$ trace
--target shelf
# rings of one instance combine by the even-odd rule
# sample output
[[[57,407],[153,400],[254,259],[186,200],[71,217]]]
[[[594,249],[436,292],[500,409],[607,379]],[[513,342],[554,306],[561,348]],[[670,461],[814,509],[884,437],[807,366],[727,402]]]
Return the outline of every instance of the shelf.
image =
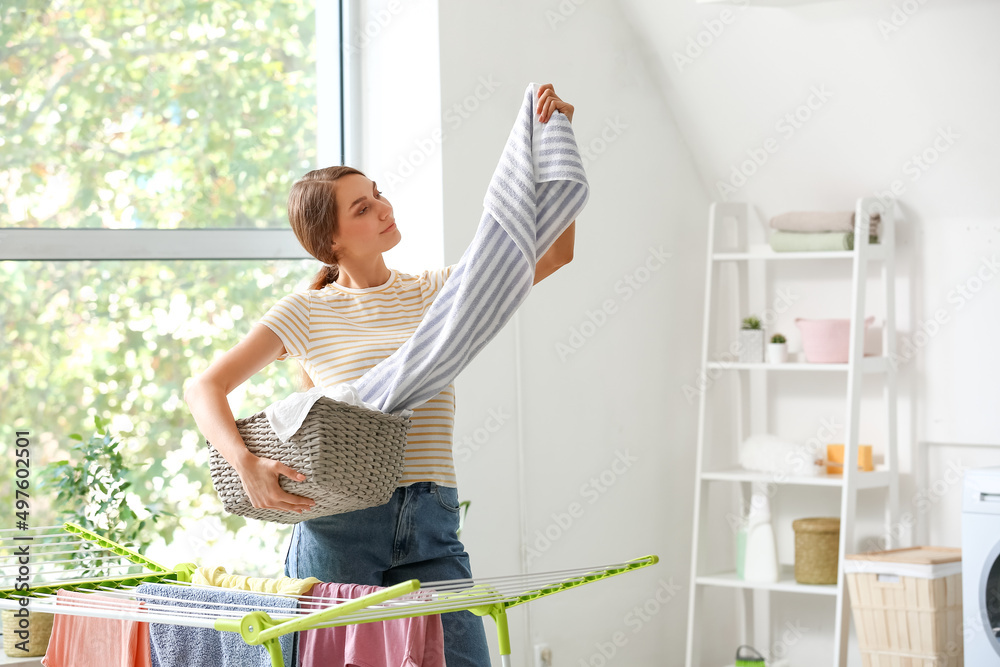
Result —
[[[849,371],[850,365],[846,363],[819,363],[797,362],[775,363],[748,363],[717,361],[709,361],[706,365],[708,369],[729,370],[763,370],[780,372],[789,371],[819,371],[824,372]],[[889,368],[888,359],[883,356],[872,356],[863,358],[859,369],[864,373],[883,373]]]
[[[18,658],[6,656],[6,654],[0,651],[0,665],[21,665],[21,667],[41,667],[41,657],[27,658]]]
[[[708,576],[700,576],[695,580],[698,585],[775,591],[830,596],[837,597],[838,589],[837,585],[813,585],[797,583],[794,578],[794,567],[782,566],[779,581],[771,583],[745,581],[737,578],[735,571]]]
[[[722,522],[720,502],[731,505],[735,494],[746,500],[748,488],[782,497],[783,521],[807,511],[840,519],[838,552],[857,540],[859,507],[884,509],[886,525],[895,526],[899,512],[895,309],[895,222],[892,209],[868,196],[855,200],[854,220],[868,220],[868,213],[881,206],[881,243],[871,244],[866,232],[855,236],[859,243],[850,251],[835,243],[830,250],[777,252],[768,243],[769,224],[755,216],[751,203],[714,203],[709,207],[707,260],[702,338],[701,375],[713,381],[734,370],[723,382],[735,390],[710,399],[707,391],[699,391],[694,514],[685,667],[702,665],[701,646],[716,639],[704,629],[720,618],[722,599],[704,595],[707,586],[763,593],[753,596],[753,609],[733,609],[744,636],[754,635],[753,643],[764,645],[773,640],[775,629],[769,592],[794,593],[826,597],[832,601],[829,623],[833,647],[817,664],[847,667],[850,623],[848,591],[843,579],[831,586],[797,584],[792,565],[782,565],[780,581],[770,583],[739,580],[735,573],[716,570],[735,565],[735,559],[703,568],[704,553],[716,551],[709,540],[722,536],[710,529]],[[846,312],[853,342],[844,363],[810,363],[799,350],[784,363],[741,363],[734,341],[741,316],[762,310],[777,282],[821,279],[834,286],[850,281],[850,310]],[[858,446],[864,424],[877,416],[886,426],[883,464],[868,472],[847,469],[847,474],[811,474],[813,467],[798,468],[798,475],[742,469],[735,445],[748,435],[779,432],[809,416],[795,414],[796,402],[783,401],[807,384],[829,401],[843,406],[845,427],[835,437],[849,446]],[[868,293],[878,287],[886,314],[876,355],[864,356],[862,324],[866,320]],[[874,407],[862,400],[868,383],[883,384],[883,399]],[[817,496],[818,511],[796,507],[799,495]],[[766,5],[801,4],[817,0],[759,0]],[[714,427],[721,420],[732,433]],[[828,305],[843,304],[848,295]],[[737,0],[697,0],[733,3]]]
[[[812,476],[808,475],[784,475],[780,473],[763,472],[753,471],[739,468],[737,469],[703,472],[701,476],[702,480],[740,482],[760,482],[787,485],[843,487],[844,483],[842,475],[821,474]],[[890,473],[884,469],[866,472],[859,472],[854,478],[855,484],[858,489],[878,488],[888,487],[890,480]]]
[[[725,252],[713,253],[712,257],[714,261],[779,260],[814,260],[837,259],[854,259],[858,254],[857,250],[845,251],[814,251],[792,252],[776,252],[768,246],[753,246],[748,252]],[[866,255],[868,259],[879,260],[884,259],[885,253],[882,244],[871,244]]]

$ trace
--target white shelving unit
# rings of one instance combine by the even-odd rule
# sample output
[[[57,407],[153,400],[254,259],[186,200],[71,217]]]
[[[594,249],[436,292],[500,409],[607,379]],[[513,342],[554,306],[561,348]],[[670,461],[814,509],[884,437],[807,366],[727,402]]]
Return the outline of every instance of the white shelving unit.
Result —
[[[720,609],[706,610],[705,591],[710,588],[731,588],[739,601],[735,608],[742,620],[740,643],[749,643],[761,648],[772,647],[771,594],[795,594],[832,598],[834,612],[833,667],[846,667],[851,608],[842,567],[835,586],[796,584],[791,566],[785,565],[778,583],[759,583],[740,580],[734,571],[712,571],[708,562],[724,560],[702,540],[725,518],[708,514],[710,491],[736,485],[741,498],[747,499],[753,483],[773,484],[778,498],[788,487],[822,487],[838,489],[840,526],[839,561],[855,550],[855,523],[859,490],[878,488],[885,489],[885,548],[893,548],[892,527],[898,514],[898,482],[896,384],[895,368],[889,361],[895,352],[894,237],[893,211],[882,211],[873,198],[860,198],[855,204],[855,248],[850,251],[776,253],[767,244],[764,224],[751,224],[749,205],[741,203],[714,203],[710,209],[705,311],[703,324],[702,377],[728,378],[735,373],[735,438],[710,437],[707,419],[718,420],[725,416],[710,415],[707,398],[713,387],[700,390],[693,537],[686,656],[686,667],[701,667],[699,633],[705,622],[719,618]],[[788,363],[739,363],[723,360],[716,348],[725,335],[737,336],[740,318],[764,311],[767,272],[776,262],[843,263],[851,278],[851,318],[849,363],[836,364]],[[815,373],[819,387],[832,387],[831,374],[846,375],[846,394],[831,393],[831,401],[845,400],[844,434],[846,463],[843,475],[779,475],[745,470],[738,466],[738,446],[750,433],[768,433],[768,378],[787,373]],[[886,441],[878,448],[885,461],[872,472],[857,471],[862,381],[867,374],[882,378]],[[880,356],[864,356],[866,301],[869,267],[880,263],[885,312]],[[735,265],[736,294],[720,295],[722,266]],[[728,329],[719,329],[716,299],[727,295],[732,314]],[[879,244],[868,243],[869,212],[880,211]],[[729,465],[719,465],[720,459],[729,460]]]
[[[18,665],[21,667],[42,667],[41,657],[29,658],[20,658],[8,657],[4,652],[0,651],[0,665]]]

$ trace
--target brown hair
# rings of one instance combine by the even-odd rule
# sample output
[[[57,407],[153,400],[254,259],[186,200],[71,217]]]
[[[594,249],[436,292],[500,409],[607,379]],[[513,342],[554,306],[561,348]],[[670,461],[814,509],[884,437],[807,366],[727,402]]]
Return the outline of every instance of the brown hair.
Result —
[[[309,289],[320,289],[336,281],[339,274],[338,255],[331,247],[331,239],[338,229],[337,203],[333,184],[343,176],[355,174],[365,176],[360,170],[346,166],[334,166],[308,172],[292,186],[288,199],[287,208],[290,225],[298,240],[306,251],[325,265],[316,275]]]
[[[292,186],[288,199],[287,208],[290,225],[299,242],[308,253],[324,264],[314,278],[309,289],[318,290],[336,281],[339,275],[338,256],[331,246],[332,237],[338,230],[337,201],[333,184],[343,176],[354,174],[365,176],[361,171],[347,166],[334,166],[308,172]],[[300,380],[302,391],[315,385],[302,365]]]

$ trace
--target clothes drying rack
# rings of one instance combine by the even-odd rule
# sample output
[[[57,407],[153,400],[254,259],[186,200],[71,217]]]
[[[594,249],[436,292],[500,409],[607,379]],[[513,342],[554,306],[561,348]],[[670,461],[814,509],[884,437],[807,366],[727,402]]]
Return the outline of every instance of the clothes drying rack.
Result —
[[[265,646],[273,667],[285,667],[278,638],[291,632],[467,610],[479,616],[490,616],[496,624],[502,667],[510,667],[510,641],[505,610],[534,600],[657,563],[658,557],[653,555],[610,565],[531,574],[428,582],[410,580],[354,600],[295,595],[301,608],[211,604],[199,608],[173,598],[142,595],[144,602],[138,609],[117,605],[107,597],[132,598],[135,587],[145,582],[191,586],[191,575],[198,566],[188,563],[169,569],[120,544],[77,525],[67,524],[27,530],[0,530],[0,609],[17,609],[27,605],[29,612],[64,614],[208,628],[240,634],[245,643]],[[56,599],[58,589],[94,594],[94,599]],[[278,594],[254,593],[263,596]]]

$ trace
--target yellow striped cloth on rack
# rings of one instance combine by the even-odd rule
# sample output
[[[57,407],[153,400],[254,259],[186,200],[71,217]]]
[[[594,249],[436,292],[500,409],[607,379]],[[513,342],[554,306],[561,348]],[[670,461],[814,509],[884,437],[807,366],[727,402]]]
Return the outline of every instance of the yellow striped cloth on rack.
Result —
[[[316,584],[321,583],[319,579],[312,577],[304,579],[300,579],[283,576],[276,579],[252,577],[243,575],[229,574],[223,566],[205,567],[198,567],[192,575],[192,583],[196,585],[202,585],[265,593],[273,593],[298,596],[306,594]]]

